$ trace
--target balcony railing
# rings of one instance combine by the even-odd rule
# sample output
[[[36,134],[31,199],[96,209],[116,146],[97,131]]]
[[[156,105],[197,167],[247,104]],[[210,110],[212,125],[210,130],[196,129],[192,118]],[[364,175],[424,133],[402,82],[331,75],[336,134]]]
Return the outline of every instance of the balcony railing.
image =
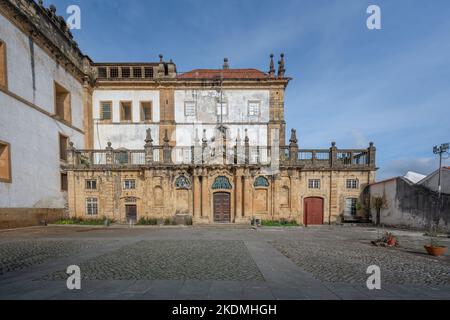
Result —
[[[227,165],[271,166],[276,164],[282,166],[310,168],[324,168],[375,169],[375,148],[372,143],[367,149],[351,149],[339,150],[334,145],[329,149],[298,149],[295,145],[279,147],[238,145],[224,147],[204,146],[199,145],[187,147],[179,146],[172,147],[167,144],[160,146],[147,145],[142,150],[113,149],[110,144],[105,150],[76,150],[72,144],[68,151],[68,165],[77,169],[112,167],[119,168],[131,168],[162,165],[166,166],[183,165],[195,166],[199,165],[206,166],[222,164]]]

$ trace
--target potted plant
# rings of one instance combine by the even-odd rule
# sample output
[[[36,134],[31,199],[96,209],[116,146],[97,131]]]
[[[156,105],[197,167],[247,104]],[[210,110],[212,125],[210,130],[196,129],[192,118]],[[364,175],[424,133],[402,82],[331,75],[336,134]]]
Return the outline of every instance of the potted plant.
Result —
[[[430,232],[430,243],[429,245],[425,245],[424,247],[428,254],[434,256],[441,256],[445,253],[447,248],[439,243],[436,239],[437,235],[436,232]]]
[[[386,231],[385,238],[385,242],[386,242],[388,246],[396,246],[397,242],[397,240],[396,236],[391,233],[387,232]]]

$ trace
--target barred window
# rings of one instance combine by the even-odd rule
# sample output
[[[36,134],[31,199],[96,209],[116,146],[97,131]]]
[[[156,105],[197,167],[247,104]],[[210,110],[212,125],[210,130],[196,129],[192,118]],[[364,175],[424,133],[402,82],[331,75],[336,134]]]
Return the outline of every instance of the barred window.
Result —
[[[89,215],[98,215],[98,203],[97,198],[87,198],[86,201],[86,214]]]
[[[258,116],[260,113],[260,103],[256,101],[250,101],[248,105],[248,115],[251,116]]]
[[[97,181],[93,179],[89,179],[85,181],[85,188],[88,190],[93,190],[97,189],[97,185],[96,183]]]
[[[133,70],[133,74],[134,78],[142,78],[142,71],[141,67],[134,67]]]
[[[135,189],[136,187],[136,183],[134,179],[127,179],[125,180],[124,181],[124,189]]]
[[[146,67],[145,66],[144,71],[145,78],[153,78],[153,67]]]
[[[110,70],[110,77],[113,78],[118,78],[119,75],[118,70],[119,70],[118,67],[111,67]]]
[[[185,102],[185,116],[195,116],[196,114],[196,107],[195,102]]]
[[[122,78],[130,78],[130,67],[122,67]]]
[[[112,115],[111,108],[112,110],[111,103],[111,102],[101,102],[101,106],[100,115],[101,120],[110,120],[112,119]]]
[[[308,182],[308,188],[313,189],[320,189],[320,179],[309,179]]]
[[[357,189],[358,187],[358,180],[356,179],[347,179],[346,181],[346,185],[347,189]]]

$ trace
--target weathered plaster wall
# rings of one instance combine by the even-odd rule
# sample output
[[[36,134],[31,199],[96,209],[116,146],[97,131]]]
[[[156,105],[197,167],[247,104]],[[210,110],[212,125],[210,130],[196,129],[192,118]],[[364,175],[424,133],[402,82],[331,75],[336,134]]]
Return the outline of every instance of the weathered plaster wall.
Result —
[[[6,92],[0,91],[0,139],[11,144],[12,183],[0,183],[0,208],[64,208],[65,204],[64,198],[65,194],[60,188],[59,132],[66,135],[80,147],[84,146],[83,134],[52,118],[47,112],[53,114],[54,105],[53,80],[57,81],[71,91],[72,101],[72,120],[74,127],[83,128],[82,86],[73,77],[57,64],[4,17],[0,14],[0,39],[6,43],[7,52],[8,87]],[[16,99],[14,95],[24,99],[28,104]],[[41,112],[31,106],[46,110]]]
[[[104,149],[109,140],[112,144],[113,148],[143,149],[144,142],[147,128],[151,128],[154,144],[158,144],[159,136],[160,106],[160,94],[158,90],[94,90],[93,95],[94,135],[94,149]],[[120,123],[120,101],[132,101],[132,124],[128,124]],[[105,124],[100,122],[100,101],[112,101],[112,124]],[[152,120],[155,124],[141,123],[140,105],[140,101],[152,101]]]
[[[7,65],[8,89],[15,94],[38,106],[51,114],[55,114],[54,93],[54,80],[71,92],[72,125],[83,130],[83,90],[82,85],[52,59],[26,35],[9,22],[5,17],[0,14],[0,39],[6,43],[7,51]]]
[[[249,122],[254,123],[256,122],[269,123],[269,90],[224,90],[222,91],[224,105],[228,106],[228,114],[223,116],[223,123],[242,122]],[[218,121],[217,111],[216,113],[217,102],[220,101],[220,92],[213,90],[175,90],[175,121],[178,123],[190,123],[194,122],[207,123],[214,123]],[[249,101],[260,102],[260,114],[257,116],[249,116],[248,111],[248,105]],[[189,117],[185,116],[185,102],[196,102],[196,117]]]
[[[450,169],[443,168],[441,174],[441,192],[446,194],[450,194]],[[438,171],[436,171],[430,176],[424,179],[420,184],[436,192],[438,191]]]
[[[381,210],[381,223],[389,225],[403,226],[421,229],[428,229],[432,220],[441,230],[450,231],[450,195],[442,194],[442,200],[441,210],[439,210],[437,193],[419,185],[413,185],[401,178],[370,186],[371,196],[384,196],[387,205]],[[376,212],[372,209],[372,216],[375,217]]]

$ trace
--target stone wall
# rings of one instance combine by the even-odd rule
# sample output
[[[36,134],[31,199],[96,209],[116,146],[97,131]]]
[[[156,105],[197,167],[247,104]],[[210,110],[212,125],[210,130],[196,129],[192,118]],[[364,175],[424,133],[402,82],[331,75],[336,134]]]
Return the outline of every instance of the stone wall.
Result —
[[[187,214],[193,217],[195,223],[213,223],[214,206],[213,201],[215,192],[224,192],[230,194],[230,222],[247,223],[254,217],[266,220],[278,220],[282,218],[303,223],[304,199],[308,197],[321,197],[324,201],[323,222],[328,223],[339,222],[344,211],[346,198],[359,198],[366,185],[374,180],[373,171],[307,171],[282,169],[276,176],[264,175],[260,168],[239,167],[228,169],[223,167],[209,168],[180,167],[176,168],[147,168],[140,170],[69,170],[69,209],[71,217],[91,218],[86,215],[86,198],[93,197],[98,199],[98,215],[92,218],[106,217],[125,223],[125,204],[136,204],[138,221],[141,217],[166,218],[179,214]],[[217,188],[214,184],[218,176],[227,178],[231,188]],[[123,190],[124,179],[135,179],[137,188],[131,190]],[[308,189],[308,179],[321,179],[321,189]],[[97,183],[97,190],[85,190],[85,179],[95,179]],[[347,178],[358,179],[359,185],[357,189],[346,189]],[[177,179],[180,175],[186,177],[190,185],[186,188],[177,187]],[[267,178],[268,186],[255,186],[255,179],[261,176]]]
[[[64,209],[56,208],[52,209],[44,208],[0,208],[0,229],[16,228],[21,227],[35,226],[39,225],[44,221],[50,223],[63,218],[64,214]]]

